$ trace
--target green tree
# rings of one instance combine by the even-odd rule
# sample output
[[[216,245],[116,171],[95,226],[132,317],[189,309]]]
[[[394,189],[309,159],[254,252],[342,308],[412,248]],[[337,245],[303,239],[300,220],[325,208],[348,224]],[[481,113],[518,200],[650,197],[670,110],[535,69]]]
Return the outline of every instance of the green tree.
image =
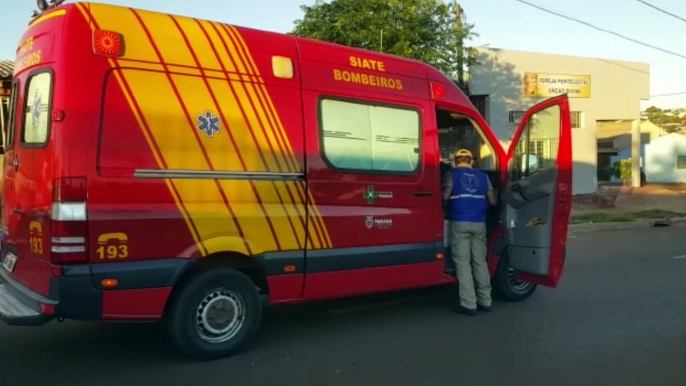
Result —
[[[610,174],[616,178],[622,179],[625,185],[630,185],[632,177],[632,161],[630,158],[622,160],[613,163],[611,167]]]
[[[392,54],[425,62],[452,76],[460,76],[465,66],[476,64],[477,54],[475,49],[467,47],[465,43],[478,35],[473,32],[474,25],[466,22],[466,18],[455,3],[447,4],[440,0],[333,0],[329,2],[318,0],[311,6],[301,6],[305,17],[295,22],[294,35],[370,50]]]
[[[675,132],[679,125],[684,123],[682,118],[680,118],[680,111],[664,110],[654,106],[651,106],[645,110],[648,119],[655,124],[669,132]],[[670,125],[666,127],[666,125]]]

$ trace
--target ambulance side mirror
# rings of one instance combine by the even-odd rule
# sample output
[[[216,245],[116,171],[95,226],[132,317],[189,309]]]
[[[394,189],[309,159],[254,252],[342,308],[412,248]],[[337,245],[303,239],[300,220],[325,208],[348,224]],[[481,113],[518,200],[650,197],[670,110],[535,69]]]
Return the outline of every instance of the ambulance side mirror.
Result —
[[[537,155],[533,154],[528,154],[528,171],[527,175],[530,175],[538,171],[540,166],[539,163],[539,159]]]
[[[510,180],[515,181],[519,180],[535,173],[540,169],[539,157],[534,154],[522,154],[520,158],[516,158],[511,159],[509,167],[509,174]]]

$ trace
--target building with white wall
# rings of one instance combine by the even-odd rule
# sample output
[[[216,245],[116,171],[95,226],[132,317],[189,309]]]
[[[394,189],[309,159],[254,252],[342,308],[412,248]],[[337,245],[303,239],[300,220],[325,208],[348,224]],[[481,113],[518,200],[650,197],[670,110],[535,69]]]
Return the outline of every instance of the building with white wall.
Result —
[[[673,133],[653,140],[645,146],[645,156],[644,169],[647,183],[686,183],[686,136],[677,133]]]
[[[599,181],[603,181],[620,182],[622,180],[615,176],[611,176],[608,172],[611,166],[615,163],[624,160],[631,159],[632,153],[632,143],[633,131],[639,123],[638,119],[636,120],[600,121],[596,121],[596,127],[598,142],[598,173]],[[643,163],[645,156],[645,148],[648,143],[660,137],[668,135],[667,132],[646,118],[640,120],[640,167],[644,167]],[[604,173],[600,172],[604,169]]]
[[[634,120],[640,118],[641,100],[649,99],[649,77],[650,69],[648,64],[593,58],[588,58],[488,48],[478,48],[480,65],[470,68],[469,90],[472,100],[501,141],[505,143],[510,140],[524,112],[536,104],[548,98],[566,92],[570,98],[571,117],[573,128],[574,194],[594,193],[597,189],[597,147],[596,122],[612,120]],[[531,147],[541,152],[551,151],[555,146],[547,144],[545,138],[533,139]]]

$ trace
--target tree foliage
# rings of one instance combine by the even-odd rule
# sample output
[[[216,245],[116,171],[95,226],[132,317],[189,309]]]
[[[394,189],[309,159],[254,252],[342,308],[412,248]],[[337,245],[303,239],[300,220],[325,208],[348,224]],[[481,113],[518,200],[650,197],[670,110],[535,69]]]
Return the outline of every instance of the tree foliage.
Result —
[[[610,173],[613,177],[621,179],[625,185],[630,185],[632,178],[632,158],[621,160],[613,163],[611,167]]]
[[[462,73],[459,63],[463,63],[462,67],[476,63],[476,50],[465,46],[466,42],[477,36],[473,31],[474,25],[467,23],[463,14],[458,23],[456,4],[447,4],[440,0],[333,0],[329,2],[318,0],[311,6],[301,6],[305,17],[295,22],[294,35],[401,56],[422,61],[432,65],[449,75],[457,76]]]
[[[645,114],[650,121],[669,132],[675,132],[680,127],[686,124],[686,111],[679,109],[672,110],[668,109],[664,110],[654,106],[652,106],[646,109]]]

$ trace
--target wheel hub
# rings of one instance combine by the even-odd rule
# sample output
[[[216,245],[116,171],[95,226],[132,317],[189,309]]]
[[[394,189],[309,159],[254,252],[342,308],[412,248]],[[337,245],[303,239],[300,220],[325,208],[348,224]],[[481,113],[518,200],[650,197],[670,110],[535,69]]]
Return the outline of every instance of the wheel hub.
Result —
[[[245,317],[245,305],[241,296],[232,291],[224,290],[215,290],[208,293],[197,308],[195,324],[196,330],[201,338],[206,341],[212,343],[220,343],[231,339],[240,331],[244,323]]]
[[[531,284],[532,283],[522,281],[518,279],[513,268],[509,267],[508,268],[508,282],[509,280],[511,286],[514,290],[521,291],[526,291]]]

